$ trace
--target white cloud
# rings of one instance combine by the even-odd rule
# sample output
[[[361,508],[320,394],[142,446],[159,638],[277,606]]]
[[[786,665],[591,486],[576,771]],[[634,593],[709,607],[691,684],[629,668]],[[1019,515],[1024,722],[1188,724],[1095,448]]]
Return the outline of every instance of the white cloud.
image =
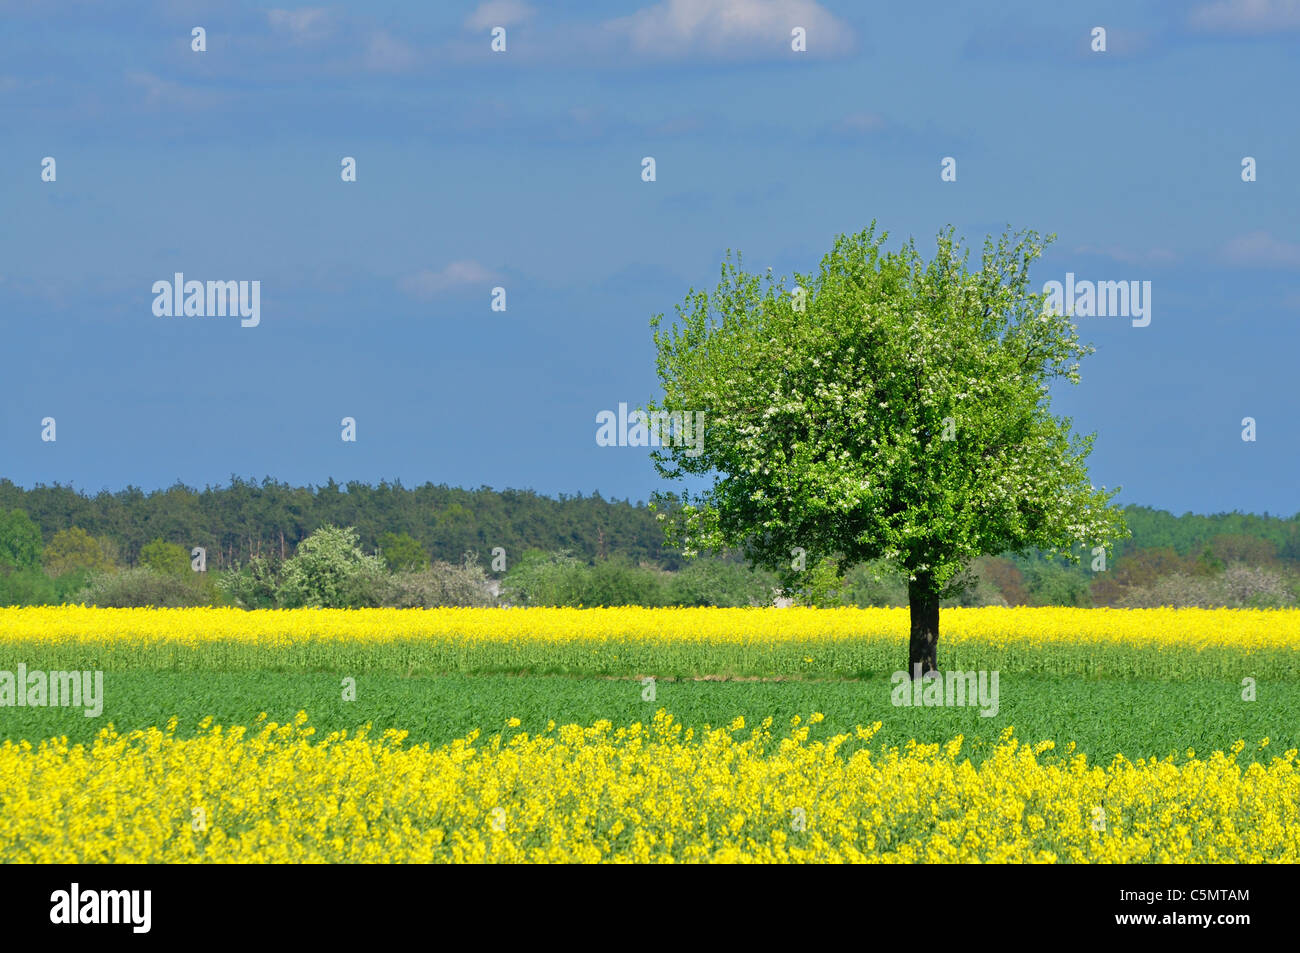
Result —
[[[659,136],[678,136],[715,131],[721,128],[723,120],[716,116],[696,113],[678,116],[651,123],[646,127],[648,135]]]
[[[534,12],[533,8],[521,0],[489,0],[481,4],[466,19],[464,24],[467,29],[480,30],[501,26],[506,27],[513,26],[530,18]]]
[[[144,90],[146,104],[150,106],[168,107],[173,106],[189,109],[201,109],[219,105],[228,98],[224,93],[188,86],[161,78],[154,74],[141,71],[127,72],[125,79],[130,84]]]
[[[1222,254],[1227,263],[1244,266],[1300,268],[1300,245],[1282,241],[1263,231],[1257,231],[1233,239],[1223,248]]]
[[[1125,57],[1141,55],[1151,47],[1152,37],[1150,33],[1117,27],[1110,27],[1107,32],[1107,55],[1114,57]],[[1079,53],[1089,57],[1097,55],[1091,49],[1091,37],[1088,33]]]
[[[1084,245],[1076,247],[1075,252],[1079,254],[1092,255],[1108,258],[1125,264],[1144,265],[1160,265],[1176,263],[1177,258],[1176,254],[1168,249],[1159,247],[1146,250],[1135,250],[1116,245],[1100,246]]]
[[[333,25],[325,8],[300,8],[295,10],[273,9],[267,13],[269,23],[274,30],[287,34],[294,43],[307,43],[319,40],[329,36],[333,29]]]
[[[675,58],[700,55],[724,59],[752,58],[755,54],[777,56],[791,53],[791,30],[802,26],[807,32],[807,56],[847,53],[854,45],[852,29],[812,0],[665,0],[633,14],[605,22],[601,29],[625,42],[633,54],[655,58]]]
[[[1196,6],[1188,15],[1188,23],[1193,29],[1204,32],[1255,35],[1300,30],[1300,0],[1217,0]]]
[[[845,116],[833,124],[832,131],[837,134],[849,137],[865,135],[883,130],[887,124],[885,119],[878,114],[867,112],[857,112]]]
[[[380,31],[370,35],[364,61],[366,68],[382,72],[403,72],[415,66],[419,58],[414,49],[403,41],[395,38],[386,32]]]
[[[480,285],[499,280],[497,274],[478,263],[470,259],[450,263],[439,271],[425,269],[404,278],[398,283],[401,290],[417,298],[429,299],[441,293],[469,285]]]

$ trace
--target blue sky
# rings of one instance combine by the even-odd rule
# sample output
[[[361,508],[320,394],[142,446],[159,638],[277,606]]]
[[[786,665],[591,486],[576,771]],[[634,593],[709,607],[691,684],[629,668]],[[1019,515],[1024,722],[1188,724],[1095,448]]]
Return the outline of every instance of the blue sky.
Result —
[[[1296,361],[1300,308],[1300,121],[1300,2],[1293,0],[972,5],[730,0],[605,3],[364,3],[290,7],[250,3],[0,3],[0,312],[4,356],[0,403],[0,474],[22,484],[64,482],[85,489],[223,484],[232,473],[304,483],[382,479],[642,498],[660,486],[645,449],[597,447],[595,414],[656,395],[649,319],[713,280],[728,248],[756,269],[811,271],[837,235],[876,221],[897,240],[914,235],[925,250],[948,222],[974,244],[1007,225],[1058,234],[1033,280],[1150,280],[1153,320],[1140,329],[1121,317],[1078,319],[1097,352],[1083,364],[1083,384],[1055,391],[1053,407],[1099,437],[1091,460],[1094,483],[1124,487],[1120,500],[1174,510],[1297,513],[1300,422]],[[155,317],[151,285],[178,272],[190,279],[261,281],[261,320]],[[791,27],[807,29],[807,53],[790,50]],[[940,181],[942,157],[957,158],[957,182]],[[340,180],[341,157],[356,157],[357,182]],[[641,181],[641,157],[656,157],[657,181]],[[342,417],[357,419],[357,442],[340,440]],[[506,27],[506,52],[490,50],[492,26]],[[507,311],[490,310],[492,287],[507,288]],[[1095,26],[1107,28],[1107,52],[1089,49]],[[1257,159],[1257,182],[1241,181],[1244,156]],[[41,441],[42,418],[57,419],[57,441]],[[204,27],[207,51],[191,50],[191,28]],[[1240,439],[1245,416],[1257,419],[1257,441]],[[41,181],[45,156],[56,159],[56,181]]]

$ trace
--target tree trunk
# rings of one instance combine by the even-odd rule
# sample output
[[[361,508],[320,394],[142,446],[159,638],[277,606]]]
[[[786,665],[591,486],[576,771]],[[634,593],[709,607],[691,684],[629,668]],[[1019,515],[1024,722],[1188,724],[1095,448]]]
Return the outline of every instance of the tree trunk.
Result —
[[[928,577],[919,576],[914,580],[909,581],[910,635],[908,673],[914,679],[928,672],[937,670],[937,645],[939,633],[940,599],[936,588]]]

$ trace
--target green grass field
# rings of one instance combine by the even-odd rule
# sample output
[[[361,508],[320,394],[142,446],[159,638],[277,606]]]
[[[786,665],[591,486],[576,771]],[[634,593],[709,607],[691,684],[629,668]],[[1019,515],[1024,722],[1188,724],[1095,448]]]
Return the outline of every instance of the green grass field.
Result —
[[[982,717],[979,707],[894,707],[888,678],[846,681],[656,681],[654,702],[642,700],[646,689],[636,680],[593,677],[483,675],[405,676],[378,674],[357,676],[356,701],[342,701],[342,678],[336,673],[118,671],[105,675],[105,694],[112,702],[100,718],[86,718],[80,709],[7,708],[0,710],[0,738],[35,740],[64,734],[73,742],[86,742],[111,721],[119,731],[161,725],[176,717],[178,734],[189,735],[207,715],[224,724],[251,724],[262,711],[272,720],[285,721],[305,709],[320,733],[363,726],[408,730],[410,742],[444,743],[478,729],[490,734],[518,716],[525,731],[542,732],[549,722],[587,724],[606,718],[616,725],[647,720],[661,707],[687,726],[724,725],[741,715],[750,726],[771,715],[780,726],[796,715],[825,714],[825,721],[814,727],[814,738],[881,721],[880,741],[903,746],[909,739],[939,743],[962,733],[973,760],[1009,725],[1021,741],[1055,740],[1059,751],[1071,740],[1094,761],[1107,761],[1118,752],[1129,758],[1182,756],[1189,747],[1204,755],[1244,739],[1243,762],[1300,746],[1300,682],[1260,683],[1256,702],[1244,702],[1236,680],[1164,681],[1001,675],[997,715]],[[1267,750],[1257,747],[1264,736],[1271,738]]]

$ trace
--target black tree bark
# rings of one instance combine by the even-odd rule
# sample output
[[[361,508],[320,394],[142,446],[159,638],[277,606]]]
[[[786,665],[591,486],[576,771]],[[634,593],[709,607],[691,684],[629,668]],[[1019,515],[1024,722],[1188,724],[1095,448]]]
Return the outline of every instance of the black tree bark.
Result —
[[[939,633],[939,621],[940,599],[936,588],[928,577],[919,576],[909,581],[910,635],[908,673],[914,679],[930,671],[937,671],[937,645]]]

